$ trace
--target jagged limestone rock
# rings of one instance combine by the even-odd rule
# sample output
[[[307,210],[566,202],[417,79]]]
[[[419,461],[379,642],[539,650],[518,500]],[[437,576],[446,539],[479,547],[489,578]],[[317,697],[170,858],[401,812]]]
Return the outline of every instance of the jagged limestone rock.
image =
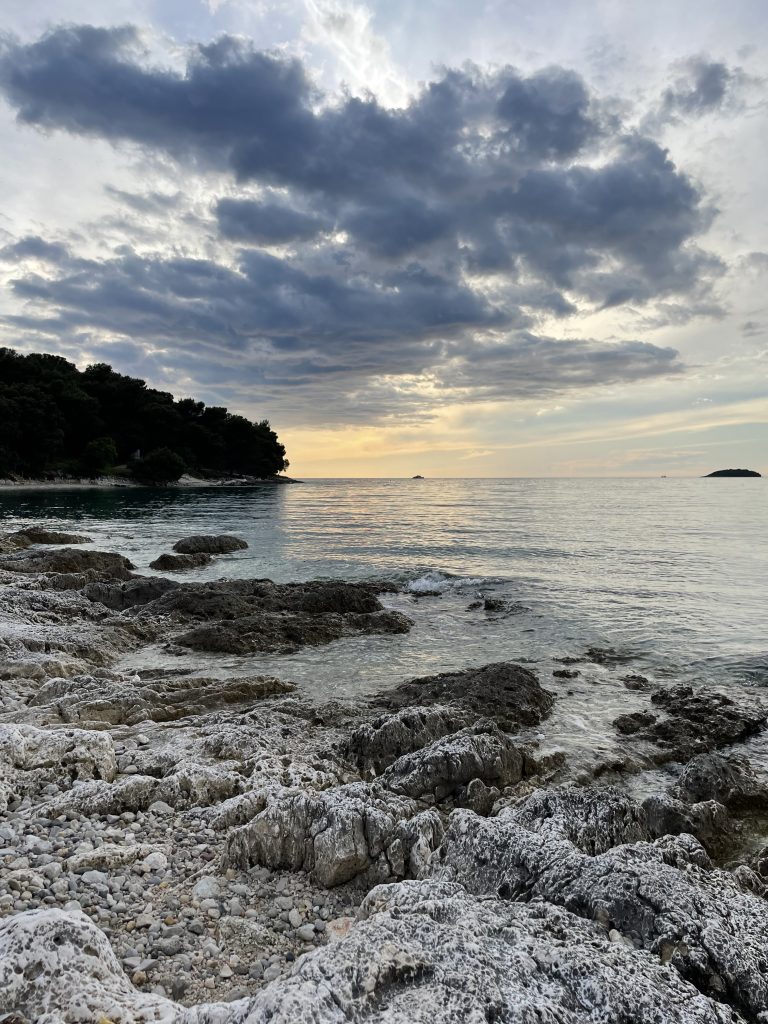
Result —
[[[392,714],[385,714],[361,725],[351,733],[344,752],[364,771],[377,775],[404,754],[408,754],[460,729],[468,724],[468,716],[454,707],[438,705],[409,707]]]
[[[728,808],[736,810],[744,809],[755,810],[768,808],[768,783],[757,776],[746,756],[733,753],[729,754],[710,753],[696,756],[684,767],[677,784],[676,791],[682,799],[693,802],[714,800]]]
[[[440,802],[474,780],[502,788],[517,783],[523,778],[525,762],[524,748],[492,723],[480,723],[435,741],[419,750],[403,755],[383,772],[380,778],[383,785],[395,792],[414,798],[423,798],[428,795]]]
[[[411,846],[431,837],[436,847],[439,837],[434,818],[428,811],[424,823],[424,833],[414,834],[414,825],[406,829],[402,823],[416,817],[420,809],[414,801],[394,794],[377,785],[356,783],[316,793],[280,787],[267,794],[264,806],[253,819],[230,834],[226,847],[227,861],[242,868],[257,864],[273,868],[311,871],[320,884],[331,887],[363,875],[370,881],[402,877],[408,873]]]

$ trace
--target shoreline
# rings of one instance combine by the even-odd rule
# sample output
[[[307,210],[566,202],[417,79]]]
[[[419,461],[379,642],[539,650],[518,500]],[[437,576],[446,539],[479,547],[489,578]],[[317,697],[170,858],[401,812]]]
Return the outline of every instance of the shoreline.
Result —
[[[92,479],[82,478],[28,479],[20,480],[0,479],[0,491],[33,490],[75,490],[100,489],[173,489],[278,486],[283,485],[301,483],[301,480],[280,476],[273,478],[244,478],[232,479],[228,478],[210,479],[197,478],[185,474],[177,481],[162,485],[150,485],[119,477],[101,477]]]
[[[474,1018],[509,1024],[523,1015],[636,1024],[650,1018],[696,1024],[757,1019],[767,1011],[762,956],[768,929],[768,851],[760,848],[760,816],[768,807],[768,780],[753,772],[743,742],[767,728],[768,710],[758,699],[646,679],[627,670],[620,653],[590,647],[549,674],[507,661],[408,680],[358,700],[310,699],[287,678],[236,674],[235,659],[300,650],[369,635],[408,635],[413,622],[380,601],[385,584],[320,581],[276,585],[266,580],[191,582],[180,576],[140,576],[121,554],[89,550],[88,539],[30,526],[0,540],[0,705],[0,1013],[64,1023],[70,1006],[94,1020],[162,1019],[169,1024],[291,1024],[301,1020],[405,1023],[428,1015],[438,1024]],[[568,708],[569,687],[591,663],[612,674],[627,695],[626,712],[612,722],[622,751],[586,771],[540,741],[543,727]],[[123,659],[157,643],[200,662],[198,667],[126,670]],[[631,781],[645,775],[655,781],[649,796],[637,797]],[[230,666],[219,679],[205,673],[212,653]],[[208,552],[233,550],[220,536],[208,539]]]

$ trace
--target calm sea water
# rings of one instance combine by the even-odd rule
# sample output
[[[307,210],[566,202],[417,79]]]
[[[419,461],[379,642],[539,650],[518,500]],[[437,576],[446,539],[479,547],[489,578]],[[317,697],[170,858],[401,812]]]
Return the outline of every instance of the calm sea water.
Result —
[[[507,659],[532,663],[548,683],[557,658],[582,653],[588,646],[613,647],[629,659],[619,670],[738,686],[768,686],[768,487],[766,479],[588,479],[378,480],[311,480],[300,485],[258,489],[0,491],[3,529],[41,521],[90,533],[98,548],[123,552],[141,570],[182,536],[202,532],[232,532],[248,540],[249,548],[182,578],[267,577],[279,582],[327,577],[348,579],[389,578],[405,584],[405,592],[385,599],[415,620],[408,636],[354,638],[294,655],[225,660],[196,656],[180,660],[208,672],[269,672],[292,679],[313,696],[347,697],[377,690],[414,675]],[[595,715],[602,721],[637,699],[617,682],[618,668],[590,667],[568,685],[571,699],[563,703],[558,729],[583,740]],[[468,607],[478,595],[503,597],[511,603],[509,614],[492,614]],[[141,664],[162,663],[168,657],[160,648],[141,654]]]

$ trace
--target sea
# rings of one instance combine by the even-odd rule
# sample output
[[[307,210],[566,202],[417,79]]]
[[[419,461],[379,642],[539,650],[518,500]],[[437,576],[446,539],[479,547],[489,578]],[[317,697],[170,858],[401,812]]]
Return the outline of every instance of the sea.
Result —
[[[280,582],[316,579],[381,580],[398,584],[399,592],[383,595],[383,603],[407,614],[415,624],[408,635],[355,637],[292,654],[249,657],[169,654],[161,643],[132,657],[124,667],[138,669],[172,664],[208,674],[273,674],[298,683],[299,691],[317,700],[358,699],[416,676],[510,660],[530,667],[563,698],[541,741],[606,757],[617,747],[609,722],[615,715],[647,705],[647,695],[626,689],[621,679],[635,673],[660,683],[685,682],[754,691],[768,689],[768,479],[311,479],[295,485],[230,488],[0,490],[3,531],[38,522],[91,534],[94,548],[126,554],[141,573],[152,574],[148,564],[180,538],[194,533],[232,533],[248,541],[248,549],[217,559],[207,568],[178,575],[180,579],[267,578]],[[611,652],[606,658],[577,663],[573,679],[553,677],[565,659],[582,658],[591,648]]]

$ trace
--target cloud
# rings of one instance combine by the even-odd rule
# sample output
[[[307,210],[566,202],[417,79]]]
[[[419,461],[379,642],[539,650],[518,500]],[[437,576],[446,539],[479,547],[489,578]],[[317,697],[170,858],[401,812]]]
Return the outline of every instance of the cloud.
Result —
[[[88,337],[91,352],[130,342],[151,354],[161,374],[171,365],[196,379],[226,380],[228,387],[258,386],[304,414],[312,394],[327,399],[326,417],[389,415],[459,393],[478,399],[529,397],[651,379],[681,371],[674,350],[640,342],[556,341],[535,331],[543,322],[626,305],[672,308],[681,321],[703,308],[723,264],[696,245],[715,215],[705,196],[659,144],[639,132],[624,130],[576,72],[555,66],[526,75],[511,67],[444,69],[399,107],[385,107],[377,97],[322,94],[300,62],[229,36],[189,48],[185,66],[150,64],[137,29],[82,26],[53,29],[32,44],[8,40],[0,53],[0,90],[22,124],[132,146],[177,165],[181,192],[107,188],[109,196],[138,214],[180,215],[187,192],[209,189],[215,221],[190,220],[188,232],[199,231],[198,251],[175,253],[158,225],[155,245],[139,252],[123,244],[110,257],[85,261],[59,253],[49,268],[19,264],[10,286],[22,309],[6,322],[31,336]],[[692,86],[700,100],[675,92],[678,114],[715,102],[716,88],[702,72]],[[11,263],[23,259],[22,241],[3,249]]]
[[[229,198],[218,199],[215,210],[220,232],[224,238],[235,241],[259,243],[265,245],[280,244],[298,240],[305,241],[313,238],[332,225],[319,217],[304,213],[279,203]]]
[[[689,121],[723,109],[729,102],[734,100],[737,86],[744,83],[745,77],[739,69],[730,68],[724,63],[699,55],[677,62],[676,67],[678,72],[674,82],[665,89],[657,106],[645,117],[644,126],[646,130],[657,131],[667,124],[682,121]]]
[[[48,241],[39,236],[28,235],[0,249],[0,260],[12,263],[20,262],[30,259],[52,264],[58,264],[68,261],[70,255],[68,249],[62,244]]]

